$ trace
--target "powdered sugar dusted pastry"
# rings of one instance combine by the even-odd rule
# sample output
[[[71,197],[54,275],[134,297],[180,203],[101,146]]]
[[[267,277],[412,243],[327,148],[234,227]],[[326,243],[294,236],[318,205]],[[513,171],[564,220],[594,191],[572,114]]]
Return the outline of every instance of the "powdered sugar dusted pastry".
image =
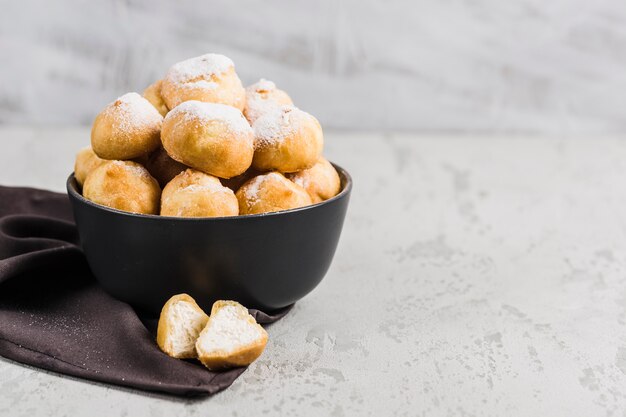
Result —
[[[102,159],[120,160],[132,159],[151,152],[159,146],[160,140],[160,132],[163,118],[150,102],[136,93],[127,93],[105,107],[96,118],[93,124],[91,134],[91,144],[94,151]]]
[[[143,164],[154,178],[158,181],[161,187],[163,187],[177,175],[184,171],[189,167],[171,158],[163,148],[160,147],[142,161],[136,161]]]
[[[188,169],[173,178],[163,189],[161,200],[161,215],[181,217],[211,217],[234,216],[238,215],[238,202],[232,190],[222,185],[218,178],[192,169]]]
[[[105,161],[88,175],[83,186],[83,196],[96,203],[124,211],[143,214],[158,214],[161,191],[157,182],[142,165],[132,161]]]
[[[197,356],[195,346],[198,336],[208,321],[209,317],[197,304],[193,298],[186,294],[179,294],[170,298],[163,307],[159,318],[157,332],[157,343],[160,349],[171,357],[178,358],[194,358]]]
[[[255,137],[254,143],[255,151],[252,164],[254,168],[263,171],[275,170],[286,173],[300,171],[312,167],[317,161],[321,154],[323,146],[323,134],[319,122],[311,115],[292,106],[283,106],[275,110],[268,112],[255,121],[253,126]]]
[[[74,175],[79,185],[83,185],[86,178],[89,173],[105,161],[100,158],[93,152],[92,148],[88,146],[88,147],[83,148],[77,153],[75,161],[74,171]]]
[[[317,163],[311,168],[295,173],[287,174],[286,177],[295,183],[301,186],[307,191],[311,198],[313,203],[317,203],[328,199],[336,195],[340,190],[340,179],[337,172],[329,161],[321,156]]]
[[[158,80],[146,88],[143,93],[143,97],[151,103],[164,118],[169,110],[161,94],[161,90],[162,80]]]
[[[177,63],[170,68],[163,80],[161,93],[168,108],[172,109],[183,102],[191,100],[225,104],[243,110],[245,103],[245,90],[235,71],[234,63],[224,55],[216,54],[206,54]]]
[[[261,116],[266,113],[283,105],[293,105],[292,100],[286,92],[277,88],[274,82],[260,78],[258,82],[246,88],[246,104],[243,112],[248,121],[252,124]]]
[[[305,189],[289,180],[282,174],[275,172],[256,176],[242,185],[236,193],[236,196],[239,202],[239,213],[243,215],[250,214],[256,214],[268,212],[273,212],[301,207],[312,204],[311,198]]]
[[[241,304],[233,301],[218,301],[213,304],[210,317],[205,327],[200,334],[196,342],[196,351],[199,359],[208,369],[215,370],[249,365],[261,355],[267,343],[268,337],[266,332],[255,320]]]
[[[187,101],[170,111],[164,120],[161,138],[164,148],[172,158],[186,165],[215,176],[222,178],[230,178],[241,174],[249,168],[254,152],[254,134],[246,119],[240,111],[233,107],[221,104],[194,101]]]

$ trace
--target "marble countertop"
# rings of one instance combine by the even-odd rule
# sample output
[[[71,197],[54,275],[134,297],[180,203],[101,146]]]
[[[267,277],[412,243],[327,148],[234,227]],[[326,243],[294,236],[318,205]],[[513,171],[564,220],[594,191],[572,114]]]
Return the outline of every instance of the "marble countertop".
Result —
[[[622,415],[626,402],[626,141],[619,138],[600,138],[419,136],[327,132],[326,156],[348,169],[355,181],[351,204],[333,265],[320,286],[300,302],[285,319],[269,327],[270,342],[264,354],[228,390],[203,400],[184,400],[65,377],[0,359],[0,415],[181,416],[206,415],[390,415],[573,416]],[[32,186],[62,191],[76,150],[89,142],[89,129],[33,129],[0,127],[0,184]]]

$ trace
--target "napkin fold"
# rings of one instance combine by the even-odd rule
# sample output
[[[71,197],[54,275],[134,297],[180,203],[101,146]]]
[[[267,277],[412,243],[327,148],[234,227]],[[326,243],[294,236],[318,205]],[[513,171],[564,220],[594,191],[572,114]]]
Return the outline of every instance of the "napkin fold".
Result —
[[[127,304],[113,298],[102,290],[93,276],[83,255],[67,195],[29,188],[0,187],[0,355],[15,361],[68,375],[106,383],[183,396],[211,395],[230,386],[246,368],[237,368],[222,372],[210,372],[198,362],[174,359],[161,352],[155,342],[156,322],[155,317],[145,317]],[[256,310],[249,310],[259,323],[271,323],[283,317],[291,309],[288,307],[270,315]]]

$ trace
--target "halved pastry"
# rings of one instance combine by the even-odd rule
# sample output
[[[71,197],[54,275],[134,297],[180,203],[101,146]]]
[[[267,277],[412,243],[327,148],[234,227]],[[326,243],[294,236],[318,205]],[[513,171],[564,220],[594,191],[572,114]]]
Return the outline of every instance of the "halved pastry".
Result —
[[[208,368],[212,370],[243,366],[247,366],[259,357],[265,348],[268,338],[266,331],[258,324],[245,307],[235,301],[224,301],[220,300],[213,304],[210,317],[206,326],[200,334],[196,343],[196,349],[199,360]]]
[[[209,319],[205,312],[199,307],[193,298],[186,294],[179,294],[170,298],[166,303],[162,309],[158,324],[157,335],[157,343],[163,352],[174,358],[196,358],[196,340]]]

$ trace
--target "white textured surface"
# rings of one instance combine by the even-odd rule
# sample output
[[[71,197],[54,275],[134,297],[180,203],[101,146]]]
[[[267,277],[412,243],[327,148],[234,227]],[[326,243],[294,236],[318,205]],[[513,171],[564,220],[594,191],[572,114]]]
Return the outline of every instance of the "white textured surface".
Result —
[[[269,414],[297,415],[522,416],[622,416],[626,406],[626,140],[604,138],[513,138],[350,135],[327,133],[327,156],[347,168],[355,178],[355,187],[343,234],[331,269],[319,287],[299,303],[287,317],[268,328],[270,339],[265,353],[228,390],[208,399],[193,401],[148,394],[70,379],[0,359],[0,415],[180,416],[207,415],[237,416]],[[88,130],[30,131],[0,129],[0,182],[62,189],[65,176],[71,169],[72,152],[88,141]]]
[[[169,329],[165,341],[161,346],[165,346],[169,353],[177,357],[192,357],[196,356],[195,345],[198,336],[208,321],[206,315],[195,306],[188,302],[181,300],[170,305],[166,323],[168,323]]]
[[[81,123],[88,126],[97,112],[112,99],[128,91],[140,91],[165,73],[172,63],[208,52],[220,52],[232,58],[245,84],[267,77],[292,96],[296,105],[318,117],[324,126],[350,128],[491,131],[615,133],[626,131],[626,2],[622,0],[461,0],[457,1],[305,0],[172,1],[162,0],[105,1],[61,0],[53,3],[34,0],[0,1],[0,123]]]
[[[264,333],[254,321],[250,322],[248,312],[244,307],[228,305],[221,307],[217,312],[212,313],[207,325],[202,332],[197,342],[198,356],[209,356],[217,355],[217,357],[232,354],[236,351],[247,348],[252,345],[258,345],[264,338]]]

